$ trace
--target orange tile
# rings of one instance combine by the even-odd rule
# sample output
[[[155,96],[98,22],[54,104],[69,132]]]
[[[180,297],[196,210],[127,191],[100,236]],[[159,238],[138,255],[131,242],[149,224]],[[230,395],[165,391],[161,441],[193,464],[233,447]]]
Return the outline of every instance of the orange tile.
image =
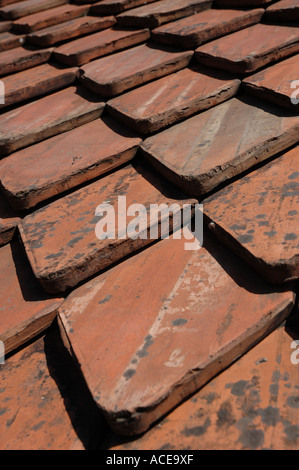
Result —
[[[68,0],[26,0],[19,3],[18,2],[11,5],[6,6],[0,9],[0,15],[5,19],[12,19],[12,20],[16,19],[39,12],[62,5],[68,3]]]
[[[286,21],[291,22],[299,20],[299,6],[297,0],[281,0],[272,5],[268,6],[265,13],[265,19],[271,21]]]
[[[0,53],[0,76],[6,75],[29,69],[38,65],[48,62],[52,53],[52,49],[38,49],[30,47],[16,47],[15,49],[6,51]]]

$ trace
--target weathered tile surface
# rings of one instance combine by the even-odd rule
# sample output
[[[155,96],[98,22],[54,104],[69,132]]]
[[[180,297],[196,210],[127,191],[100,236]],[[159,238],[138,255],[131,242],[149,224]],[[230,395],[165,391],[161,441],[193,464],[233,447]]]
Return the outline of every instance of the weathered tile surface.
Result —
[[[0,260],[1,280],[0,293],[1,297],[0,324],[0,340],[4,342],[5,352],[7,354],[33,338],[49,326],[57,314],[57,310],[63,300],[62,298],[52,298],[46,295],[38,284],[33,275],[28,261],[22,250],[22,248],[18,241],[14,241],[10,244],[0,248]]]
[[[209,450],[297,450],[299,443],[299,408],[296,404],[298,400],[299,377],[297,371],[298,366],[290,362],[290,346],[294,340],[299,340],[299,332],[294,333],[282,327],[271,334],[233,365],[209,383],[198,393],[179,407],[146,434],[130,442],[123,443],[114,435],[104,441],[102,448],[117,451],[155,450],[160,449],[174,451],[180,449]]]
[[[110,114],[121,121],[128,126],[144,134],[148,134],[181,120],[182,120],[201,110],[209,108],[217,104],[230,98],[236,94],[239,87],[240,81],[215,72],[205,71],[203,67],[195,67],[191,69],[187,68],[175,73],[145,85],[109,101],[107,107]]]
[[[26,38],[24,36],[20,35],[14,35],[8,31],[6,32],[2,32],[0,35],[0,53],[6,51],[16,48],[20,46],[25,43]]]
[[[264,9],[251,10],[247,11],[210,9],[200,13],[159,27],[152,31],[153,40],[163,43],[174,45],[178,47],[189,48],[195,48],[201,44],[224,35],[241,29],[259,22],[264,13]]]
[[[270,0],[214,0],[216,6],[227,7],[251,7],[262,6],[270,2],[268,1]]]
[[[5,88],[5,103],[0,105],[0,109],[13,104],[24,101],[28,99],[52,92],[71,84],[75,81],[78,71],[77,67],[69,68],[59,67],[47,64],[45,64],[14,74],[2,78]]]
[[[113,14],[113,15],[118,14],[122,12],[142,5],[149,4],[158,0],[102,0],[98,3],[97,3],[91,7],[91,13],[100,15]]]
[[[5,32],[11,30],[12,24],[12,22],[8,21],[4,21],[0,22],[0,32]]]
[[[117,20],[120,25],[129,26],[134,26],[154,28],[164,23],[192,15],[206,9],[211,7],[213,1],[209,0],[162,0],[122,13],[117,16]]]
[[[103,96],[114,96],[137,86],[177,71],[186,67],[189,63],[193,54],[192,51],[181,52],[172,48],[165,47],[159,48],[153,45],[142,45],[108,57],[102,58],[84,66],[81,69],[82,73],[80,79],[84,85]],[[116,62],[118,66],[116,70],[115,66]]]
[[[52,49],[40,49],[40,50],[27,47],[16,47],[18,48],[0,53],[0,76],[2,76],[28,69],[44,63],[48,61],[52,53]]]
[[[99,240],[96,234],[101,217],[96,215],[98,206],[108,203],[113,206],[117,217],[125,217],[128,208],[133,204],[143,204],[148,210],[150,204],[171,204],[177,202],[180,206],[191,201],[181,194],[177,192],[172,193],[173,188],[147,169],[136,167],[128,166],[89,185],[47,206],[24,218],[19,227],[23,242],[35,274],[46,291],[53,292],[60,292],[76,285],[90,276],[106,268],[151,242],[150,235],[146,233],[151,224],[149,216],[142,224],[142,231],[145,231],[145,237],[133,239],[126,234],[119,237],[117,227],[113,239]],[[126,196],[127,205],[118,207],[118,196]],[[128,223],[135,220],[135,215],[127,218]],[[121,235],[123,224],[119,228]]]
[[[299,117],[292,114],[282,114],[279,109],[267,103],[263,104],[252,99],[244,99],[234,98],[145,140],[141,146],[142,153],[155,168],[168,179],[180,187],[186,192],[195,196],[200,196],[211,191],[219,185],[236,176],[260,162],[298,142],[299,138]]]
[[[13,28],[14,30],[26,33],[49,27],[56,24],[65,22],[81,16],[87,13],[89,9],[89,5],[83,5],[79,6],[66,4],[56,8],[51,9],[38,13],[26,16],[18,20],[14,21]]]
[[[12,20],[29,15],[52,8],[68,3],[68,0],[27,0],[10,5],[4,7],[0,9],[0,15],[5,19],[12,19]]]
[[[259,169],[222,190],[204,201],[204,210],[211,229],[222,241],[226,243],[249,263],[258,272],[271,282],[278,283],[299,278],[299,155],[297,147]]]
[[[70,87],[66,89],[40,99],[10,111],[0,116],[0,154],[1,156],[44,139],[69,130],[98,118],[102,113],[104,106],[100,99],[84,90],[78,89],[75,87]],[[23,130],[20,134],[20,126]],[[26,121],[26,128],[23,126]],[[36,121],[36,116],[40,117]]]
[[[265,99],[284,107],[291,108],[298,112],[299,108],[299,101],[298,96],[299,80],[298,76],[299,66],[299,54],[298,54],[289,58],[263,70],[248,78],[244,79],[243,86],[246,92],[256,95],[260,99]]]
[[[84,37],[63,45],[55,49],[54,53],[54,57],[61,62],[71,65],[80,65],[85,64],[96,58],[101,57],[146,41],[150,36],[149,30],[145,29],[141,30],[134,30],[108,29],[94,34],[91,36]]]
[[[0,164],[0,177],[1,185],[11,205],[18,209],[26,209],[35,205],[39,202],[92,179],[106,173],[132,159],[135,155],[141,139],[133,136],[133,134],[109,118],[97,120],[24,149],[2,160]],[[43,163],[42,168],[40,158],[41,154]]]
[[[1,411],[0,429],[2,450],[84,450],[93,442],[96,434],[99,442],[105,428],[103,422],[90,406],[86,405],[88,394],[85,386],[78,381],[77,372],[65,354],[61,344],[61,340],[55,330],[51,329],[37,341],[8,358],[5,365],[0,365],[1,377],[0,407]]]
[[[266,20],[283,21],[299,21],[299,5],[297,0],[281,0],[268,7],[265,13]]]
[[[116,432],[130,435],[144,432],[153,423],[239,357],[280,323],[291,311],[295,298],[291,292],[273,293],[270,288],[243,266],[242,261],[206,237],[206,246],[200,250],[191,252],[184,249],[185,240],[164,240],[151,247],[74,291],[59,310],[59,314],[69,339],[70,345],[93,397]],[[242,308],[246,304],[246,314]]]
[[[116,21],[113,16],[100,18],[89,16],[85,16],[83,17],[68,21],[30,34],[26,37],[27,42],[45,47],[56,44],[63,41],[99,31],[110,27],[114,25]]]
[[[256,70],[270,63],[291,55],[299,51],[299,29],[295,27],[258,24],[239,31],[220,39],[213,41],[198,48],[195,53],[195,56],[198,61],[206,65],[231,71],[237,73],[248,73]]]

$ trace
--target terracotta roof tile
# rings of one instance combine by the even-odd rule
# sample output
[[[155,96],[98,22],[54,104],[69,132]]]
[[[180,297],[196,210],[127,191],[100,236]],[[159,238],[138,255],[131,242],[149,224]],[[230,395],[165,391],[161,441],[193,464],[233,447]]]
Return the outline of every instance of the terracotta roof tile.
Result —
[[[0,52],[0,76],[6,75],[28,69],[44,63],[48,61],[52,53],[52,49],[38,49],[30,48],[18,47],[10,51]]]
[[[299,30],[295,27],[258,24],[242,30],[202,46],[196,50],[195,56],[197,60],[205,65],[211,66],[231,71],[237,73],[248,73],[256,70],[270,63],[291,55],[299,51]]]
[[[4,21],[0,22],[0,32],[3,32],[11,30],[12,24],[12,22],[8,21]]]
[[[21,246],[16,240],[9,245],[4,246],[0,248],[1,280],[0,293],[2,300],[0,314],[1,323],[0,332],[0,340],[4,342],[6,354],[19,347],[45,329],[52,323],[62,302],[63,298],[51,298],[45,294],[38,284],[31,271],[28,261],[24,255]]]
[[[292,406],[298,393],[298,375],[294,373],[294,366],[290,360],[290,344],[292,340],[289,331],[283,326],[271,334],[238,361],[208,384],[195,395],[176,409],[156,426],[151,429],[144,435],[127,442],[113,434],[105,440],[102,448],[117,451],[161,450],[165,453],[179,449],[210,450],[297,450],[299,441],[298,426],[299,408]],[[295,338],[299,338],[298,332]]]
[[[24,36],[19,35],[15,35],[9,32],[4,32],[0,34],[0,53],[4,51],[10,50],[15,48],[25,43],[26,40]]]
[[[81,68],[82,73],[80,79],[84,86],[101,95],[106,96],[114,96],[137,86],[177,71],[186,67],[189,63],[193,54],[193,51],[180,51],[169,47],[159,48],[150,44],[136,47],[105,58],[100,59],[86,65]],[[116,60],[118,65],[117,70],[115,70],[115,64]]]
[[[5,104],[0,105],[0,109],[4,107],[42,95],[50,93],[71,84],[75,81],[78,72],[78,68],[64,68],[59,66],[55,66],[47,64],[43,64],[33,68],[14,74],[2,78],[5,88]]]
[[[240,81],[223,74],[203,69],[202,67],[194,67],[192,68],[186,68],[180,71],[152,82],[111,100],[107,103],[107,109],[110,114],[128,126],[138,131],[143,134],[148,134],[174,123],[183,120],[191,115],[220,103],[230,98],[236,94],[240,85]]]
[[[75,87],[70,87],[66,89],[32,102],[10,111],[0,116],[0,155],[2,156],[18,149],[81,125],[100,117],[104,107],[104,103],[98,98],[86,91],[78,89]],[[26,122],[26,126],[20,134],[19,130],[23,122]],[[36,116],[40,117],[36,121]]]
[[[95,232],[96,225],[100,218],[95,215],[97,207],[109,201],[114,207],[117,215],[119,196],[127,196],[127,207],[134,203],[142,204],[149,208],[149,204],[170,204],[177,203],[182,205],[191,201],[179,193],[174,193],[173,197],[167,195],[171,194],[172,188],[153,173],[129,165],[124,168],[66,196],[61,200],[56,201],[24,218],[19,227],[24,244],[34,272],[37,278],[46,291],[53,292],[60,292],[75,286],[80,282],[95,274],[150,243],[150,238],[132,240],[128,237],[114,240],[97,240]],[[145,228],[150,227],[150,221],[146,221]]]
[[[0,162],[0,178],[2,187],[11,205],[17,209],[27,209],[44,200],[108,172],[129,161],[134,157],[141,140],[110,119],[104,118],[89,123],[36,144],[13,154]],[[40,155],[43,155],[43,168],[40,167]]]
[[[113,16],[100,18],[89,16],[85,16],[80,18],[79,18],[57,25],[32,33],[27,36],[27,42],[38,45],[43,47],[47,47],[69,39],[76,38],[108,28],[114,25],[116,21]],[[92,38],[88,35],[89,42]]]
[[[213,190],[219,185],[249,169],[260,162],[298,142],[299,130],[299,116],[295,116],[291,113],[283,115],[278,108],[249,99],[234,98],[170,128],[145,140],[141,147],[143,154],[152,165],[166,177],[189,194],[200,196]]]
[[[264,13],[263,9],[245,11],[231,10],[222,10],[210,9],[197,14],[159,27],[152,31],[152,36],[155,41],[185,48],[195,48],[202,44],[211,40],[244,28],[259,22]]]
[[[297,99],[292,100],[292,98],[296,90],[292,83],[296,84],[296,80],[298,80],[299,60],[299,54],[298,54],[289,58],[263,70],[254,75],[243,80],[243,87],[246,92],[253,94],[263,100],[266,99],[282,107],[291,108],[297,112],[299,108],[299,103],[295,104],[294,100],[297,102]]]
[[[227,7],[251,7],[262,6],[270,2],[268,1],[270,0],[214,0],[214,2],[216,6]]]
[[[56,24],[65,22],[84,15],[89,11],[89,5],[83,5],[79,6],[66,4],[52,9],[26,16],[18,20],[14,21],[13,26],[14,30],[26,33],[32,32],[38,30],[49,27]]]
[[[298,218],[299,160],[298,156],[299,148],[296,147],[268,164],[220,191],[215,195],[204,201],[204,210],[210,224],[211,230],[267,279],[274,283],[280,283],[299,278],[299,231]]]
[[[80,65],[85,64],[96,58],[104,56],[144,42],[149,38],[150,34],[148,29],[139,30],[113,29],[112,28],[76,40],[56,48],[54,52],[54,57],[58,60],[69,65]]]
[[[92,5],[91,10],[92,13],[101,15],[112,14],[114,15],[122,12],[128,10],[135,8],[139,6],[149,4],[158,0],[102,0],[98,3]]]
[[[20,221],[20,217],[16,215],[15,211],[13,211],[6,200],[3,195],[0,195],[0,247],[10,242],[12,239],[16,230],[17,226]]]
[[[154,28],[163,24],[164,23],[185,17],[201,11],[211,7],[212,3],[212,0],[159,0],[159,1],[122,13],[117,16],[117,20],[120,25],[127,26],[134,26]]]
[[[272,5],[268,6],[268,7],[265,13],[265,19],[267,20],[282,21],[286,21],[291,22],[299,20],[299,6],[297,0],[281,0]]]
[[[216,244],[211,244],[206,236],[207,247],[195,252],[185,251],[184,240],[164,240],[125,262],[80,288],[69,296],[58,312],[69,339],[72,350],[94,399],[105,415],[111,427],[119,433],[127,435],[138,434],[148,429],[150,425],[217,374],[229,363],[247,350],[269,330],[270,325],[278,325],[292,309],[294,296],[291,292],[274,293],[259,279],[253,280],[251,272],[245,270],[239,260]],[[245,304],[251,315],[239,315]],[[119,303],[120,295],[123,300]]]
[[[0,15],[5,19],[9,19],[13,20],[42,11],[62,5],[68,3],[68,0],[26,0],[21,2],[11,4],[0,9]]]

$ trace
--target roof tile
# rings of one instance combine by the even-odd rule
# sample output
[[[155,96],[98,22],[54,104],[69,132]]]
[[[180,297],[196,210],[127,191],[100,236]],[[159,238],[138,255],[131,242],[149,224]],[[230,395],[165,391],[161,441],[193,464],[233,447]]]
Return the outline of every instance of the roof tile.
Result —
[[[71,84],[75,81],[78,72],[78,68],[69,68],[59,67],[47,64],[43,64],[33,68],[2,78],[5,88],[5,104],[0,105],[0,109],[4,107],[24,101],[28,99],[52,92]]]
[[[0,34],[0,53],[4,51],[10,50],[18,47],[25,43],[26,39],[24,36],[20,35],[15,35],[7,31]]]
[[[126,196],[127,200],[126,208],[136,203],[142,204],[148,209],[151,204],[168,204],[177,203],[181,206],[190,201],[183,195],[173,191],[171,187],[150,171],[129,165],[124,168],[66,196],[62,199],[52,203],[24,218],[19,226],[24,244],[34,272],[44,289],[50,292],[61,292],[75,286],[84,280],[152,242],[148,235],[144,238],[132,239],[127,235],[123,238],[99,240],[96,235],[96,227],[101,217],[95,215],[99,205],[110,203],[113,207],[118,218],[118,196]],[[148,219],[145,223],[145,232],[152,225]]]
[[[299,51],[299,29],[295,27],[258,24],[211,42],[202,46],[196,50],[195,55],[197,60],[205,65],[223,69],[236,73],[248,73],[256,70],[270,63],[291,55]]]
[[[292,99],[295,92],[297,98],[296,86],[299,86],[298,76],[299,64],[299,54],[298,54],[289,58],[263,70],[254,75],[244,79],[242,86],[246,92],[253,94],[259,98],[268,100],[280,106],[293,109],[298,111],[299,107],[299,100],[296,98]]]
[[[252,99],[231,98],[232,99],[145,140],[141,147],[143,154],[151,164],[168,179],[182,188],[185,192],[194,196],[200,196],[213,190],[219,185],[238,175],[264,160],[298,142],[299,136],[299,116],[295,116],[291,113],[282,114],[280,110],[267,103],[263,104]]]
[[[0,52],[0,76],[10,74],[31,68],[44,63],[48,61],[52,53],[52,49],[36,49],[30,48],[18,47],[10,51]]]
[[[0,15],[5,19],[10,19],[12,20],[29,15],[52,8],[68,3],[68,0],[26,0],[21,2],[15,3],[4,7],[0,9]]]
[[[21,221],[20,217],[16,215],[15,211],[12,210],[8,203],[5,199],[3,195],[0,195],[0,247],[10,242],[13,237],[18,224]]]
[[[259,22],[264,12],[263,9],[245,11],[231,10],[222,10],[210,9],[200,13],[159,27],[152,31],[152,37],[155,41],[185,48],[195,48],[202,44],[211,40],[244,28]]]
[[[282,21],[299,21],[299,6],[297,0],[281,0],[272,5],[268,6],[268,7],[265,13],[265,17],[267,20]]]
[[[150,37],[149,29],[137,30],[108,29],[83,38],[81,38],[63,45],[55,49],[54,54],[55,58],[61,62],[71,65],[80,65],[85,64],[96,58],[104,56],[127,48],[146,41]]]
[[[211,230],[249,263],[258,272],[271,282],[280,283],[299,278],[299,185],[299,146],[222,190],[204,201],[204,211],[210,223]]]
[[[18,209],[27,209],[44,200],[108,172],[129,161],[134,157],[141,140],[109,118],[96,120],[72,130],[46,140],[15,153],[0,162],[0,175],[1,185],[12,206]],[[43,155],[43,167],[40,166],[40,155]]]
[[[38,100],[7,112],[0,117],[0,155],[4,155],[57,134],[64,132],[91,121],[99,117],[104,109],[104,103],[98,98],[86,91],[72,87],[66,89],[42,98]],[[26,121],[26,128],[22,125]],[[20,126],[22,126],[22,133],[20,133]]]
[[[44,330],[51,324],[57,313],[57,309],[62,304],[63,298],[51,298],[44,293],[34,278],[27,259],[22,251],[22,247],[16,240],[10,244],[0,248],[1,281],[0,292],[1,297],[0,324],[0,340],[4,342],[5,350],[6,355],[33,338]]]
[[[188,65],[193,55],[193,51],[179,51],[170,47],[159,48],[154,45],[146,44],[119,53],[108,57],[102,58],[84,66],[81,68],[82,74],[79,78],[83,84],[95,92],[103,96],[114,96],[134,87],[164,76],[184,68]],[[119,66],[115,70],[115,63]]]
[[[234,96],[237,92],[240,84],[240,81],[223,74],[207,70],[202,67],[194,67],[192,68],[186,68],[180,71],[152,82],[111,100],[107,103],[107,109],[110,114],[128,126],[143,134],[148,134],[188,117],[197,112],[211,107]]]
[[[89,5],[84,5],[79,6],[66,4],[58,7],[41,12],[26,16],[18,20],[14,21],[13,26],[14,30],[26,33],[32,32],[41,29],[49,27],[56,24],[65,22],[70,20],[87,14],[89,9]]]
[[[112,14],[114,15],[130,9],[157,1],[158,0],[102,0],[98,3],[97,3],[90,8],[92,13],[101,15]]]
[[[111,427],[118,433],[128,435],[139,434],[189,395],[197,390],[252,346],[283,321],[290,312],[294,304],[293,292],[274,293],[268,285],[244,268],[239,259],[206,237],[206,247],[198,251],[185,251],[184,246],[185,241],[171,239],[160,242],[81,287],[70,295],[59,310],[59,316],[67,333],[74,357],[79,365],[94,399],[106,417]],[[251,315],[244,314],[244,304]]]
[[[5,32],[11,30],[12,24],[12,22],[8,21],[1,21],[0,24],[0,32]]]
[[[127,26],[134,26],[154,28],[159,26],[167,22],[189,16],[211,7],[212,3],[212,0],[162,0],[122,13],[117,16],[117,20],[120,25]]]
[[[106,29],[114,25],[116,21],[113,16],[100,18],[89,16],[85,16],[80,18],[75,19],[32,33],[27,36],[27,42],[38,45],[43,47],[47,47],[69,39],[75,38]],[[91,39],[89,35],[89,40]]]

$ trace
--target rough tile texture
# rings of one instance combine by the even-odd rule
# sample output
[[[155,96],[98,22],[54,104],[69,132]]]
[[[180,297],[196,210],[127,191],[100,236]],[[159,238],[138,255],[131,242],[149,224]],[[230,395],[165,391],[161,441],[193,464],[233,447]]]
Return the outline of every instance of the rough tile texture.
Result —
[[[297,147],[240,180],[204,201],[204,210],[211,229],[223,242],[227,244],[248,262],[251,266],[268,280],[274,283],[281,283],[299,278],[299,209],[298,205],[299,175],[299,151]]]
[[[105,58],[100,59],[84,66],[81,68],[82,74],[80,77],[81,82],[93,91],[104,96],[114,96],[134,87],[177,71],[186,67],[189,63],[193,54],[191,51],[181,52],[171,48],[158,48],[153,45],[142,45]],[[115,66],[116,61],[118,65],[117,70]]]
[[[225,7],[251,7],[262,6],[270,2],[268,1],[270,0],[214,0],[216,6]]]
[[[71,87],[40,99],[10,111],[0,116],[0,156],[3,156],[16,150],[73,128],[91,121],[99,117],[102,113],[105,104],[100,99],[84,90],[77,89],[76,87]],[[27,123],[26,128],[22,127],[24,122]],[[23,130],[20,135],[20,125]],[[40,117],[36,121],[36,116]]]
[[[44,63],[49,60],[53,49],[47,49],[39,50],[31,48],[18,47],[10,51],[0,53],[0,76],[2,76],[14,73],[31,68]]]
[[[154,422],[192,393],[198,389],[267,334],[289,314],[295,301],[292,292],[275,293],[259,279],[254,279],[249,271],[245,271],[239,260],[216,244],[210,244],[207,236],[207,246],[196,252],[185,251],[184,246],[185,240],[164,240],[83,286],[68,297],[59,313],[73,352],[95,401],[104,413],[111,427],[118,433],[132,435],[144,432]],[[251,315],[242,314],[244,304]]]
[[[243,83],[243,87],[246,92],[254,95],[263,100],[268,100],[280,106],[293,109],[295,111],[299,111],[299,95],[298,91],[299,85],[298,73],[299,67],[299,56],[298,54],[289,58],[263,70],[248,78],[244,79]]]
[[[92,6],[90,10],[92,14],[101,15],[111,14],[115,15],[127,10],[143,5],[151,3],[158,0],[102,0],[99,2]]]
[[[264,9],[260,9],[249,11],[227,10],[221,10],[211,9],[162,26],[152,31],[152,36],[155,41],[185,48],[194,48],[206,42],[241,29],[259,22],[264,13]]]
[[[80,65],[85,64],[96,58],[104,56],[112,53],[146,41],[150,36],[149,30],[145,29],[141,30],[133,30],[110,29],[93,34],[95,35],[84,37],[63,45],[55,49],[54,53],[54,57],[61,62],[71,65]]]
[[[146,434],[135,440],[122,443],[123,439],[113,436],[107,437],[101,448],[116,451],[133,451],[148,450],[155,451],[161,448],[165,451],[174,451],[178,449],[221,450],[297,450],[299,443],[299,408],[296,404],[298,396],[299,379],[296,370],[297,366],[290,362],[290,345],[294,339],[299,339],[299,335],[289,331],[288,327],[281,327],[271,334],[236,363],[205,386],[202,390],[179,407]]]
[[[148,134],[174,123],[182,120],[201,110],[209,108],[217,104],[230,98],[236,94],[240,85],[240,81],[216,72],[206,70],[202,67],[195,67],[191,69],[187,68],[138,88],[119,97],[109,101],[107,107],[109,113],[126,125],[138,131],[143,134]]]
[[[101,438],[105,429],[105,424],[91,405],[87,405],[88,391],[82,382],[78,379],[77,372],[66,355],[58,333],[51,328],[47,333],[38,340],[13,356],[8,358],[5,365],[0,365],[1,373],[0,405],[1,413],[0,427],[1,439],[1,449],[6,450],[81,450],[98,447]]]
[[[39,334],[51,324],[57,313],[57,309],[62,304],[63,298],[51,298],[44,293],[33,276],[30,266],[22,250],[21,246],[16,240],[9,245],[4,246],[0,248],[1,281],[0,292],[1,297],[0,324],[0,340],[4,342],[5,350],[5,354],[7,354],[33,338]]]
[[[3,195],[0,195],[0,247],[11,241],[14,235],[17,226],[21,219],[11,208],[8,203],[5,199]]]
[[[97,120],[34,145],[15,153],[9,157],[5,158],[0,164],[0,180],[6,196],[13,207],[19,209],[26,209],[34,206],[39,202],[72,188],[114,169],[133,158],[142,139],[135,137],[124,128],[107,118]],[[43,155],[43,166],[40,165],[40,155]]]
[[[7,106],[20,102],[25,101],[31,98],[50,93],[73,83],[78,75],[78,68],[68,68],[53,66],[48,64],[44,64],[39,66],[2,78],[5,88],[5,102],[2,106],[0,103],[0,109]]]
[[[97,238],[96,227],[102,216],[96,216],[96,211],[99,205],[109,202],[114,207],[117,219],[120,212],[120,218],[124,217],[129,207],[133,204],[142,204],[147,208],[152,204],[170,204],[177,203],[181,206],[191,202],[178,192],[172,193],[172,189],[158,177],[149,171],[129,165],[124,168],[66,196],[63,200],[56,201],[24,218],[19,227],[24,244],[34,272],[36,276],[46,291],[53,292],[60,292],[76,285],[90,276],[110,266],[130,254],[147,245],[152,241],[148,232],[151,224],[150,220],[143,220],[142,228],[145,234],[143,238],[132,239],[125,234],[117,238],[118,228],[114,238],[102,240]],[[128,202],[123,212],[118,206],[118,196],[126,196]],[[128,222],[133,222],[136,216],[127,218]]]
[[[28,0],[10,5],[0,9],[0,15],[5,19],[12,19],[12,20],[16,19],[42,11],[62,5],[68,3],[68,0]]]
[[[37,30],[45,28],[74,19],[87,14],[89,7],[85,5],[81,6],[71,5],[68,4],[42,12],[27,16],[15,21],[13,25],[13,30],[27,33],[32,32]]]
[[[45,47],[56,44],[63,41],[99,31],[110,27],[114,25],[116,21],[114,17],[110,16],[110,17],[99,18],[90,16],[84,16],[84,17],[76,19],[38,31],[27,36],[27,42],[30,43]],[[89,35],[89,40],[91,39]]]
[[[212,0],[162,0],[152,4],[143,6],[123,13],[117,16],[117,20],[120,25],[129,26],[134,26],[154,28],[164,23],[195,14],[212,6]]]
[[[143,154],[158,171],[189,194],[200,196],[213,190],[219,185],[236,176],[260,162],[296,143],[299,139],[299,117],[289,114],[281,113],[280,109],[267,104],[263,105],[255,100],[234,98],[210,110],[206,111],[156,135],[145,140],[141,147]]]
[[[12,22],[8,21],[4,21],[0,22],[0,32],[5,32],[10,30],[12,26]]]
[[[13,49],[25,43],[25,37],[23,36],[18,36],[13,34],[9,32],[2,32],[0,35],[0,53],[6,51]]]
[[[256,70],[270,63],[291,55],[299,51],[299,29],[295,27],[258,24],[242,30],[202,46],[196,50],[195,56],[198,61],[206,65],[227,70],[236,73],[248,73]]]
[[[286,21],[290,22],[295,21],[299,21],[299,6],[297,0],[282,0],[268,7],[265,13],[265,19],[271,21]]]

